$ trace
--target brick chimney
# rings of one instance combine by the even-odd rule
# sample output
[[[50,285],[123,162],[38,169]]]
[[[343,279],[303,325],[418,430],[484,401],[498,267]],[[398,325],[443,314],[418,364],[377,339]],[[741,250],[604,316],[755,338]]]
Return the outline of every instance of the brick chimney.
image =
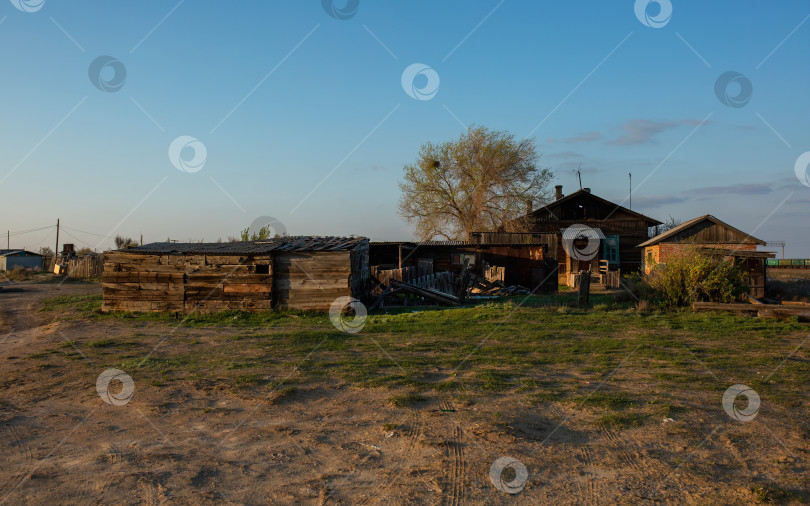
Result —
[[[591,189],[586,187],[587,188],[583,188],[583,191],[586,193],[591,193]]]
[[[555,200],[559,200],[564,197],[562,190],[563,186],[561,185],[556,185],[555,188]]]

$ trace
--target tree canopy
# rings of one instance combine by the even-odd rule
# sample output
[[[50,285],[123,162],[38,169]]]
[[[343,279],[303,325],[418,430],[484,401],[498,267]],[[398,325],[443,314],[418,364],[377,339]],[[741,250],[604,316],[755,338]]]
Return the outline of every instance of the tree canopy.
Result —
[[[471,127],[456,140],[440,144],[424,143],[415,163],[404,166],[404,179],[399,185],[402,193],[398,211],[408,222],[415,225],[417,236],[424,240],[439,237],[457,240],[469,240],[472,232],[509,228],[515,220],[526,213],[527,202],[544,203],[547,199],[551,172],[537,167],[539,158],[532,139],[517,140],[510,132],[489,130],[483,127]]]

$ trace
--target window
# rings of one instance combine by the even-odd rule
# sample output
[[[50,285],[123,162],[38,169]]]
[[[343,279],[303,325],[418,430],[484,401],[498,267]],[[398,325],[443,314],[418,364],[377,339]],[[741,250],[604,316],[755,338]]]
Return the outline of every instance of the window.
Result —
[[[609,265],[620,265],[619,250],[619,235],[609,235],[603,242],[603,259],[608,261]]]
[[[268,274],[270,273],[269,268],[269,264],[257,264],[255,267],[256,270],[256,274]]]

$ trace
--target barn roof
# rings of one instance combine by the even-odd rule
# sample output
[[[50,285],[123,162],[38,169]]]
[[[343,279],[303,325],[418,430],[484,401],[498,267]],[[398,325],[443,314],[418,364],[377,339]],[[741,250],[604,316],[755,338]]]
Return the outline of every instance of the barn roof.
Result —
[[[754,237],[728,224],[709,214],[706,214],[683,223],[663,233],[658,235],[639,245],[638,247],[650,246],[662,242],[679,234],[705,221],[709,221],[718,226],[729,229],[742,237],[741,243],[749,243],[753,242],[765,246],[766,242],[760,239]]]
[[[364,237],[285,236],[266,240],[252,241],[212,243],[189,243],[157,242],[118,251],[123,253],[146,254],[202,254],[217,255],[240,254],[262,254],[279,251],[348,251],[363,243],[367,243],[368,239]]]

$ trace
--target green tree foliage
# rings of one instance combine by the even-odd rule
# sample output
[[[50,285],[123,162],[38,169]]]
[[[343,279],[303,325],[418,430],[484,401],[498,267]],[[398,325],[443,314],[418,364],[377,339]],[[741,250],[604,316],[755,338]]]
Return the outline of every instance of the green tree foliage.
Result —
[[[241,241],[251,241],[266,240],[272,238],[272,229],[270,224],[263,226],[258,232],[255,231],[251,233],[249,227],[241,231],[240,234]],[[274,237],[280,237],[277,233]]]
[[[687,306],[694,302],[733,302],[749,291],[746,276],[740,269],[721,256],[703,252],[696,246],[690,245],[670,256],[664,264],[656,265],[650,273],[637,280],[638,294],[641,298],[650,300],[658,305],[669,307]]]
[[[510,132],[492,131],[482,127],[470,127],[459,139],[437,145],[429,142],[422,145],[417,161],[404,167],[404,179],[399,185],[402,193],[398,211],[408,222],[415,225],[417,236],[424,240],[439,237],[451,239],[470,239],[471,232],[510,228],[517,218],[525,214],[527,201],[539,204],[547,201],[551,172],[537,167],[538,158],[533,140],[517,140]]]

